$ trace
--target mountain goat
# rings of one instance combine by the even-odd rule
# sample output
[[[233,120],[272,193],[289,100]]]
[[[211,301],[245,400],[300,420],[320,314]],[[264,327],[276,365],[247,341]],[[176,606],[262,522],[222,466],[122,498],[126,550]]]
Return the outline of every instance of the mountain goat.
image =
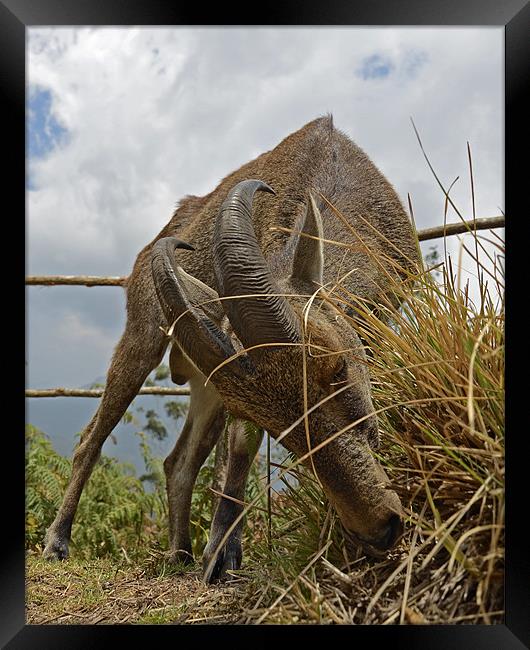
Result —
[[[378,423],[373,409],[365,349],[342,302],[330,289],[337,281],[353,295],[376,304],[386,296],[393,278],[406,275],[418,262],[413,228],[393,188],[368,158],[327,116],[310,122],[273,148],[226,177],[213,192],[203,197],[184,197],[165,228],[140,252],[127,283],[127,326],[112,358],[100,407],[84,431],[74,455],[72,476],[56,518],[46,533],[45,557],[66,558],[72,523],[79,499],[105,441],[172,340],[170,366],[172,379],[179,384],[189,383],[191,394],[187,420],[173,450],[164,463],[169,507],[170,554],[177,560],[192,559],[189,523],[192,490],[199,470],[223,431],[226,413],[233,415],[229,431],[229,457],[223,493],[234,499],[220,499],[203,559],[205,580],[212,581],[241,566],[241,521],[232,526],[241,513],[247,476],[256,450],[249,448],[242,423],[249,420],[276,438],[297,457],[306,457],[350,537],[373,553],[391,548],[402,533],[400,501],[373,453],[379,442]],[[219,545],[229,528],[233,528],[223,546]]]

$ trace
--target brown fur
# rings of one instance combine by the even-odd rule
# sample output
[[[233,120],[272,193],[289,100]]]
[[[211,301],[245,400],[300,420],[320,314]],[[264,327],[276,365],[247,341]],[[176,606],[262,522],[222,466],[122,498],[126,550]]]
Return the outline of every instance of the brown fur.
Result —
[[[353,267],[357,268],[343,284],[355,295],[378,303],[388,292],[389,275],[395,275],[395,262],[405,270],[413,268],[417,256],[411,224],[393,188],[361,150],[333,126],[331,117],[322,117],[306,125],[273,148],[226,177],[213,192],[203,197],[189,196],[182,200],[168,224],[139,254],[127,284],[127,326],[113,356],[101,405],[85,431],[74,456],[72,477],[59,512],[47,534],[45,556],[52,558],[66,557],[71,526],[81,492],[103,444],[152,369],[159,363],[169,342],[159,327],[167,324],[156,296],[150,265],[152,244],[162,237],[175,236],[195,246],[195,252],[176,251],[178,265],[216,291],[212,257],[212,234],[219,207],[235,184],[249,178],[261,179],[275,190],[275,195],[257,193],[253,205],[253,222],[259,244],[275,277],[288,293],[313,292],[315,288],[289,280],[297,238],[270,228],[301,229],[310,189],[319,201],[319,192],[342,213],[357,235],[342,223],[323,200],[319,202],[325,239],[355,244],[355,253],[329,243],[324,243],[324,283],[335,281]],[[219,436],[224,411],[255,423],[277,437],[304,412],[301,347],[270,348],[253,375],[236,381],[228,366],[213,377],[209,394],[204,393],[204,377],[175,345],[170,360],[173,379],[179,383],[190,379],[193,405],[180,440],[165,463],[170,511],[171,552],[176,556],[189,553],[189,500],[198,470]],[[315,470],[347,529],[371,545],[386,535],[393,513],[400,513],[399,498],[381,485],[388,480],[370,450],[378,444],[377,420],[372,415],[355,429],[339,437],[313,456]],[[332,382],[352,382],[353,386],[310,414],[311,448],[373,410],[363,347],[348,321],[318,299],[312,308],[306,337],[311,343],[336,352],[353,347],[352,353],[307,358],[307,399],[310,407],[338,388]],[[235,451],[230,462],[226,486],[243,499],[245,479],[252,459]],[[301,423],[281,443],[300,456],[307,452],[306,428]],[[222,566],[217,568],[216,576],[241,561],[237,533],[224,552]],[[211,538],[219,539],[235,515],[222,499]],[[299,316],[306,300],[293,297],[289,300]],[[205,558],[211,558],[215,550],[209,546]],[[241,347],[232,331],[235,348]],[[230,332],[226,317],[222,327]],[[342,368],[342,375],[334,379],[335,373]]]

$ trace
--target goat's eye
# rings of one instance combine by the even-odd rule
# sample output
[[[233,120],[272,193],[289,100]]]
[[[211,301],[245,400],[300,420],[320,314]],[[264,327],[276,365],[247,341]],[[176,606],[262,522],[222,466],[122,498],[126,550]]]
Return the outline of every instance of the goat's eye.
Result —
[[[343,379],[344,372],[346,368],[346,363],[344,359],[342,358],[339,362],[334,372],[333,377],[333,381],[337,381]]]

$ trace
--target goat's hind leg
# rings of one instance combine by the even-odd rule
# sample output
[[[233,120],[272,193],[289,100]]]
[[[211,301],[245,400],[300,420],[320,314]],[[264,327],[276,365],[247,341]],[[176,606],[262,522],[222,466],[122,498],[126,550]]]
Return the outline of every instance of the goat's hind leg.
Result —
[[[243,526],[243,517],[238,521],[223,544],[223,540],[228,531],[243,511],[243,506],[237,501],[244,501],[246,482],[251,465],[260,446],[263,436],[263,430],[258,430],[259,434],[255,440],[248,439],[245,430],[245,422],[241,420],[234,420],[229,426],[229,452],[227,474],[223,494],[233,498],[229,499],[221,497],[214,518],[211,529],[210,540],[203,554],[203,578],[205,582],[210,583],[227,576],[227,571],[240,569],[242,559],[241,538]]]
[[[190,405],[187,418],[181,433],[173,450],[164,462],[168,500],[169,516],[170,559],[174,562],[190,563],[193,559],[190,532],[190,519],[192,492],[199,471],[218,439],[225,422],[224,407],[214,387],[210,384],[204,386],[205,378],[197,372],[190,380]]]
[[[100,406],[89,424],[82,433],[80,441],[74,453],[71,477],[61,504],[54,521],[46,532],[44,555],[47,559],[63,559],[67,558],[72,525],[82,491],[100,455],[102,445],[119,421],[143,384],[149,373],[160,363],[167,345],[167,337],[156,327],[147,332],[145,327],[141,328],[129,320],[125,331],[114,353],[107,376],[105,391]]]

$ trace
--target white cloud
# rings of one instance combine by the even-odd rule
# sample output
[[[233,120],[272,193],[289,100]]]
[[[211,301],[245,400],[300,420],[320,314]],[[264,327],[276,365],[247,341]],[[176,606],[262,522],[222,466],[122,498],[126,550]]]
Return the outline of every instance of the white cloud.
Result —
[[[109,342],[102,328],[85,321],[76,311],[67,310],[63,315],[62,321],[57,331],[57,334],[65,344],[73,343],[75,345],[89,346],[107,351]]]
[[[212,190],[222,177],[318,115],[332,111],[336,125],[359,144],[388,177],[405,203],[410,191],[419,228],[442,222],[444,199],[422,157],[408,118],[413,116],[430,157],[446,186],[459,174],[460,178],[451,194],[469,217],[470,205],[466,143],[469,139],[473,154],[478,216],[496,215],[503,206],[502,172],[503,29],[378,29],[320,28],[161,28],[29,29],[28,81],[51,91],[56,118],[68,131],[67,144],[52,151],[45,159],[32,161],[32,179],[38,189],[28,193],[28,273],[105,274],[128,275],[137,253],[167,222],[177,201],[188,193],[203,194]],[[382,52],[394,66],[394,73],[380,79],[363,80],[355,73],[364,59]],[[109,359],[97,345],[97,332],[79,350],[79,367],[90,354],[106,369]],[[50,337],[58,336],[60,308],[48,322]],[[106,333],[117,342],[121,321]],[[30,320],[30,339],[39,328],[38,317]],[[69,298],[58,294],[54,301],[67,307]],[[93,315],[95,326],[105,318],[102,311]],[[82,324],[85,314],[81,305],[75,322]]]

